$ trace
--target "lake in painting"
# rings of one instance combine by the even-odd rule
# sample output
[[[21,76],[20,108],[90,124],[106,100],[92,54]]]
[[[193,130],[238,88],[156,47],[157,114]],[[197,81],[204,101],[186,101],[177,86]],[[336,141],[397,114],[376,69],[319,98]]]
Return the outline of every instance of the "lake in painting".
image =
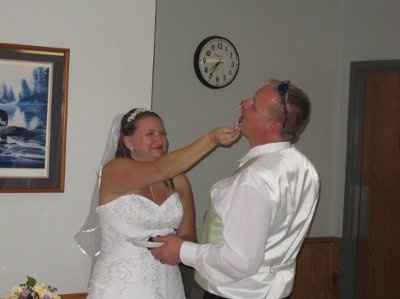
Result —
[[[50,65],[39,63],[30,63],[15,61],[4,60],[0,59],[0,171],[6,169],[46,169],[46,153],[49,151],[48,146],[49,135],[48,124],[50,104],[49,87],[51,84],[49,80],[52,69]]]

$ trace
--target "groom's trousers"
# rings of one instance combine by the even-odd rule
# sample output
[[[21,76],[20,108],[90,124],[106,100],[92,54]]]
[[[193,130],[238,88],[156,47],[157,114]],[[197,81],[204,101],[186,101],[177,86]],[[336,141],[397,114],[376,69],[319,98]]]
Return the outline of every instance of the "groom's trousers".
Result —
[[[230,298],[223,297],[210,293],[206,291],[204,291],[203,299],[228,299]],[[285,297],[287,298],[281,298],[283,299],[287,299],[290,297]]]

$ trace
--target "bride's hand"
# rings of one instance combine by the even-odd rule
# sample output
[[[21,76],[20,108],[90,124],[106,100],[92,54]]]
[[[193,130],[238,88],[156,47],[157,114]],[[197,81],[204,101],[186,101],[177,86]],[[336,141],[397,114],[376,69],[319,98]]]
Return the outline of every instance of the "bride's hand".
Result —
[[[226,128],[217,128],[213,130],[209,133],[211,138],[213,139],[216,144],[225,145],[223,146],[228,146],[235,142],[240,136],[240,129],[238,128],[228,128],[224,127]]]

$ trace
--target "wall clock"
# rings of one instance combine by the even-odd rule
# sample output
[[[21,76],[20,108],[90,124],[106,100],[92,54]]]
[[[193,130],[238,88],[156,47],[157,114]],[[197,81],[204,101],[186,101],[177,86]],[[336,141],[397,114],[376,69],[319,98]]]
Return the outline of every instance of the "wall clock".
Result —
[[[233,82],[237,75],[239,70],[239,55],[237,50],[233,43],[226,38],[219,36],[209,36],[199,43],[195,51],[194,58],[194,70],[199,80],[207,87],[215,89],[224,88]]]

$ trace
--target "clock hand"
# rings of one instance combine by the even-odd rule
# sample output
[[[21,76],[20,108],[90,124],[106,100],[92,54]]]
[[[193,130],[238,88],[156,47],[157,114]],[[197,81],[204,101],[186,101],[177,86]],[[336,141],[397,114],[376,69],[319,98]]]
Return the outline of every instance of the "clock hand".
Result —
[[[218,61],[213,67],[212,71],[210,73],[210,77],[212,77],[215,71],[221,62],[222,61]]]
[[[208,64],[215,63],[219,62],[219,59],[213,58],[209,58],[205,60],[205,63]]]
[[[221,62],[222,64],[223,60],[224,59],[218,58],[210,58],[206,59],[205,63],[208,64],[216,63]]]

